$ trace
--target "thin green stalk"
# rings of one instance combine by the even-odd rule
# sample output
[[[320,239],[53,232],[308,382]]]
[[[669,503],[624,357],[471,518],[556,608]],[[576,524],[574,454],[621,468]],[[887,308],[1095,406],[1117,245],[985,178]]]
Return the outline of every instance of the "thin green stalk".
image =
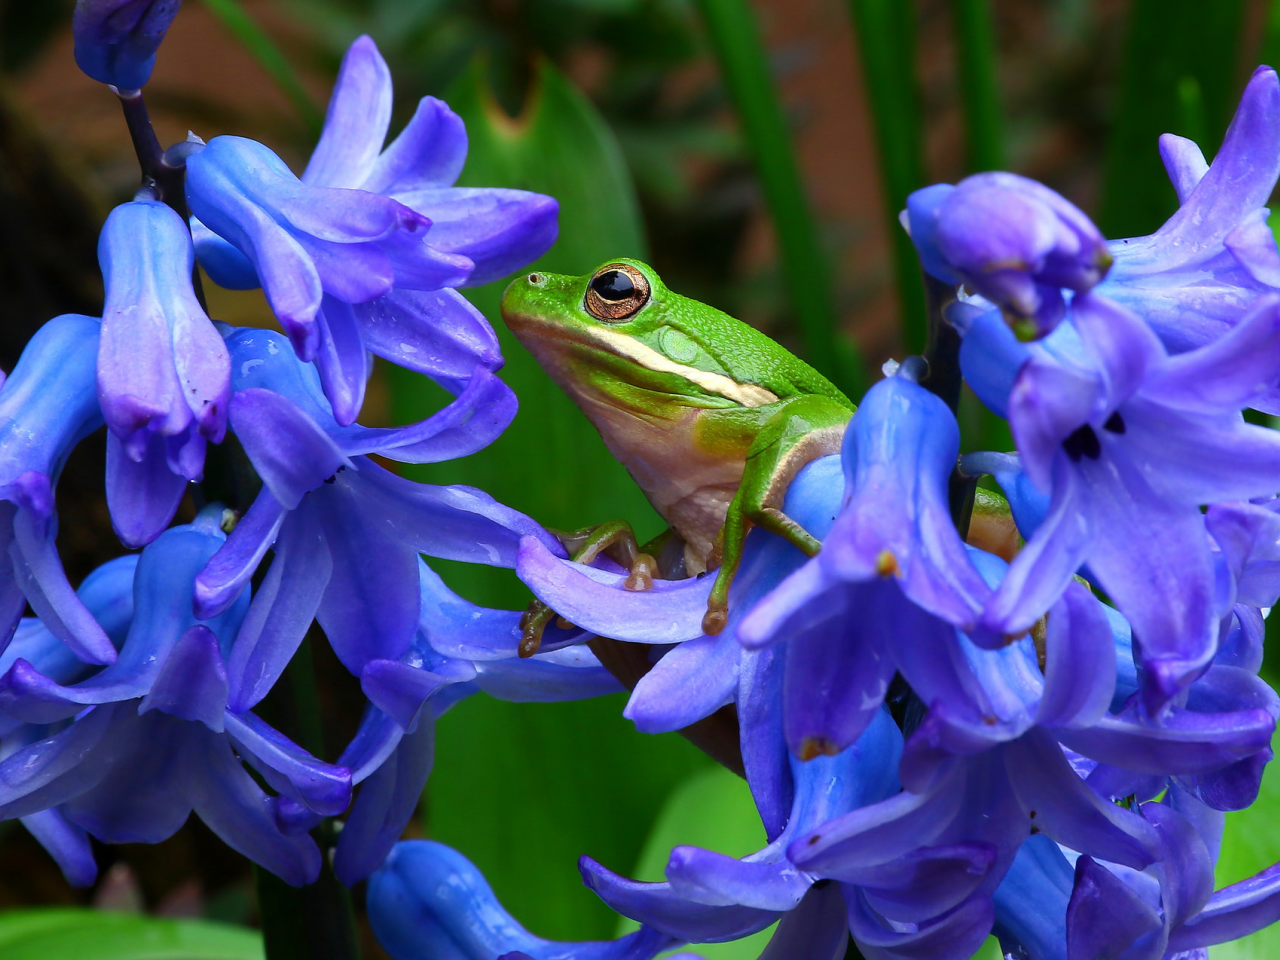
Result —
[[[885,196],[888,225],[892,241],[907,352],[922,353],[926,344],[926,308],[920,268],[913,245],[898,221],[898,212],[905,208],[907,196],[923,185],[921,125],[915,74],[914,6],[901,0],[849,0],[875,129]]]
[[[1259,55],[1259,63],[1266,64],[1275,68],[1280,66],[1280,0],[1271,0],[1268,6],[1268,11],[1261,49]]]
[[[842,381],[845,389],[856,390],[863,373],[852,344],[841,344],[842,352],[838,353],[830,272],[796,161],[791,141],[754,16],[746,0],[698,0],[726,85],[734,101],[774,225],[782,267],[803,338],[807,360],[824,373]]]
[[[270,38],[246,11],[239,0],[203,0],[206,7],[238,40],[271,77],[292,103],[309,132],[317,136],[323,124],[323,114],[303,85],[292,65]]]
[[[971,172],[1003,169],[1005,162],[1001,113],[996,72],[996,47],[989,0],[952,0],[958,57],[960,86],[965,115],[968,163]]]

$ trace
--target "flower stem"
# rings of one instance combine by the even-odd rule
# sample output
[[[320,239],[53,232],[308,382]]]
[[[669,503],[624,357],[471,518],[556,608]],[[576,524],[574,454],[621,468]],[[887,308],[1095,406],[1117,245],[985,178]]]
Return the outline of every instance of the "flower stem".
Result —
[[[142,174],[143,184],[151,186],[159,200],[175,211],[189,227],[189,211],[185,197],[185,164],[173,165],[168,162],[154,129],[141,90],[117,92]],[[192,287],[201,307],[207,311],[207,305],[198,268],[192,267]]]

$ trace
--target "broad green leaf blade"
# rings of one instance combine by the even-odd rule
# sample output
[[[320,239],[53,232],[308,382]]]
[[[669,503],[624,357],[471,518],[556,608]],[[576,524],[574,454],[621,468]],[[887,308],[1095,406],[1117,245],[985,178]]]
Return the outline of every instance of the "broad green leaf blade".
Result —
[[[0,912],[0,954],[7,960],[263,960],[261,936],[254,931],[209,921],[171,919],[66,908],[53,908]]]
[[[926,308],[920,267],[912,241],[896,219],[905,206],[908,194],[924,185],[921,123],[915,72],[915,44],[914,5],[896,0],[849,0],[876,136],[888,229],[894,254],[905,345],[908,353],[922,353],[926,339]]]
[[[624,697],[612,697],[568,704],[510,704],[479,696],[463,702],[441,719],[437,735],[437,760],[426,794],[425,816],[428,835],[461,851],[483,871],[503,905],[537,935],[559,939],[605,939],[613,936],[615,915],[583,885],[577,866],[579,856],[589,855],[618,872],[631,871],[664,798],[684,778],[712,762],[676,734],[653,736],[637,733],[621,715]]]
[[[292,65],[270,38],[244,8],[239,0],[202,0],[209,10],[264,69],[293,105],[306,128],[314,136],[319,134],[324,116],[302,83]]]
[[[560,204],[559,241],[535,266],[548,272],[584,274],[614,256],[645,257],[646,250],[636,195],[618,145],[592,105],[548,63],[541,62],[532,98],[521,117],[512,120],[495,101],[485,80],[482,62],[478,60],[446,97],[467,124],[470,148],[460,185],[529,189],[556,197]],[[445,464],[404,468],[408,477],[438,483],[465,483],[478,487],[549,526],[573,529],[621,517],[630,521],[642,539],[658,534],[663,525],[623,468],[610,455],[593,427],[506,329],[500,318],[499,303],[506,279],[465,292],[497,328],[506,364],[501,375],[518,395],[521,410],[510,428],[495,444],[475,456]],[[445,576],[472,599],[493,606],[523,606],[530,598],[509,576],[503,577],[485,568],[469,568]],[[401,424],[423,418],[439,405],[440,394],[426,378],[395,367],[391,372],[393,414]]]
[[[1112,118],[1098,225],[1109,238],[1139,236],[1153,232],[1178,206],[1158,154],[1158,137],[1165,132],[1202,137],[1201,148],[1210,159],[1218,147],[1235,106],[1242,17],[1242,0],[1217,0],[1211,4],[1195,0],[1135,0],[1130,13],[1117,109]]]
[[[743,0],[697,0],[725,82],[735,104],[774,225],[782,267],[805,348],[805,359],[855,397],[860,394],[864,375],[853,344],[847,344],[849,369],[836,369],[838,355],[830,273],[794,153],[789,132],[770,74],[769,65],[751,6]]]

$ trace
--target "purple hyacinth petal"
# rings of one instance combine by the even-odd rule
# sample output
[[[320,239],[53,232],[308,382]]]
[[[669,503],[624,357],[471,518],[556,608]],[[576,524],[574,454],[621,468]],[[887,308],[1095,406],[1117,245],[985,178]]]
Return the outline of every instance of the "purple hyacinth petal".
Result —
[[[1075,751],[1096,760],[1148,775],[1190,775],[1214,772],[1267,748],[1274,725],[1273,715],[1264,710],[1243,710],[1230,713],[1201,713],[1177,711],[1157,724],[1144,723],[1136,718],[1105,717],[1093,726],[1078,730],[1057,732],[1059,739]]]
[[[448,684],[469,681],[476,677],[476,669],[465,661],[446,661],[434,670],[398,661],[375,659],[365,665],[360,678],[362,691],[371,703],[407,730],[413,729],[425,701]]]
[[[395,198],[432,220],[429,242],[439,249],[467,257],[476,265],[466,283],[470,286],[480,285],[503,277],[545,253],[557,237],[558,202],[551,197],[520,190],[488,188],[449,188],[395,192]]]
[[[1044,689],[1036,714],[1036,723],[1049,726],[1088,727],[1102,719],[1107,712],[1114,692],[1116,674],[1114,641],[1110,626],[1099,602],[1080,583],[1072,582],[1049,614],[1045,640]]]
[[[519,640],[519,613],[477,606],[453,593],[430,567],[419,560],[420,608],[419,630],[436,652],[445,656],[470,660],[498,660],[515,657]]]
[[[523,659],[489,660],[476,662],[475,686],[496,698],[516,702],[556,702],[604,696],[624,689],[615,677],[603,667],[586,646],[576,645]]]
[[[73,17],[74,54],[77,65],[90,78],[125,91],[139,90],[148,81],[153,69],[157,51],[181,5],[181,0],[78,0]]]
[[[313,840],[307,835],[287,837],[277,829],[270,802],[235,756],[227,740],[210,734],[193,740],[181,753],[181,761],[191,805],[206,825],[228,845],[295,887],[314,882],[320,871],[320,853]]]
[[[784,737],[784,714],[781,694],[784,678],[785,648],[778,648],[746,653],[740,660],[738,689],[736,703],[739,722],[741,749],[745,774],[769,841],[777,839],[789,821],[794,794],[790,752]]]
[[[797,837],[787,849],[788,859],[805,872],[836,879],[857,876],[859,871],[903,856],[934,841],[960,810],[964,796],[963,781],[959,767],[953,767],[950,774],[940,778],[928,793],[916,794],[905,791],[877,803],[851,811]]]
[[[1214,888],[1213,863],[1206,845],[1193,824],[1170,806],[1160,802],[1150,802],[1142,805],[1143,816],[1154,825],[1164,844],[1162,889],[1161,893],[1166,922],[1175,927],[1181,925],[1187,918],[1200,912],[1210,898]]]
[[[215,234],[196,217],[190,217],[189,223],[195,255],[202,268],[217,285],[231,290],[248,290],[260,288],[261,284],[252,262],[232,244]]]
[[[348,816],[335,853],[334,869],[340,881],[349,886],[366,878],[381,866],[400,837],[418,805],[431,770],[434,758],[434,721],[425,716],[416,731],[404,737],[393,755],[364,782]]]
[[[1165,169],[1178,197],[1179,204],[1184,203],[1207,172],[1209,165],[1199,147],[1194,141],[1174,134],[1166,133],[1159,138],[1159,150]]]
[[[731,635],[714,637],[701,637],[675,646],[637,683],[622,715],[633,721],[640,732],[657,733],[678,730],[709,715],[732,700],[738,686],[737,665],[743,651]]]
[[[288,513],[268,491],[262,491],[222,545],[195,580],[195,613],[202,619],[207,619],[226,609],[238,596],[279,534]]]
[[[1273,69],[1261,67],[1252,75],[1214,162],[1177,212],[1152,237],[1130,242],[1124,256],[1117,257],[1116,272],[1160,262],[1162,270],[1174,270],[1200,257],[1207,245],[1224,237],[1237,223],[1267,203],[1280,171],[1280,128],[1274,120],[1280,113],[1280,84]]]
[[[670,582],[656,579],[651,590],[639,592],[625,590],[623,586],[626,576],[558,559],[541,540],[526,536],[521,540],[516,571],[537,597],[575,624],[600,635],[620,640],[654,644],[677,643],[703,636],[701,624],[714,577]]]
[[[462,254],[449,253],[437,248],[419,234],[406,233],[389,237],[377,244],[394,273],[396,286],[405,289],[433,290],[464,285],[474,269],[474,261]],[[363,302],[388,291],[384,290],[378,293],[351,302]],[[431,222],[424,217],[424,223]]]
[[[1084,495],[1080,478],[1067,461],[1059,460],[1054,464],[1052,486],[1055,494],[1048,514],[1012,563],[1006,576],[992,597],[982,619],[983,631],[997,638],[1007,635],[1015,636],[1031,628],[1040,615],[1051,606],[1083,562],[1094,540],[1094,526],[1083,505]],[[984,637],[975,635],[975,640],[984,641]]]
[[[414,463],[440,462],[470,455],[494,441],[506,428],[515,416],[517,405],[515,394],[498,377],[481,365],[471,371],[466,387],[460,395],[441,411],[414,425],[398,428],[368,428],[355,425],[338,434],[343,451],[350,456],[373,453],[401,462]]]
[[[224,433],[229,381],[229,362],[225,345],[195,297],[191,282],[193,251],[185,222],[166,205],[153,201],[134,201],[113,209],[103,229],[98,248],[106,289],[98,367],[99,396],[108,425],[124,440],[144,426],[168,436],[181,432],[194,419],[205,437],[219,441]]]
[[[292,658],[310,626],[332,573],[330,552],[322,534],[304,513],[300,521],[286,525],[276,546],[274,559],[253,599],[243,623],[228,656],[227,668],[230,685],[229,708],[238,714],[249,710],[265,697]]]
[[[1153,828],[1138,815],[1100,798],[1090,790],[1073,770],[1055,741],[1042,731],[1035,730],[1005,747],[1005,759],[1018,801],[1036,826],[1055,840],[1074,849],[1099,855],[1110,861],[1141,869],[1158,859],[1159,840]]]
[[[848,919],[850,932],[866,960],[900,960],[905,957],[939,960],[964,960],[973,956],[990,932],[994,917],[992,902],[989,897],[973,897],[949,914],[932,923],[912,924],[903,929],[883,924],[868,907],[860,891],[847,887]]]
[[[88,835],[82,828],[69,822],[57,809],[48,809],[21,818],[22,824],[52,856],[70,885],[77,888],[85,888],[93,885],[97,877],[97,867]]]
[[[1280,286],[1280,253],[1277,249],[1275,236],[1267,225],[1267,209],[1259,208],[1251,215],[1246,217],[1222,239],[1224,247],[1257,283],[1271,287]]]
[[[1192,918],[1178,930],[1173,931],[1170,940],[1170,950],[1188,950],[1242,938],[1280,920],[1280,863],[1244,880],[1215,892],[1199,915]]]
[[[1135,636],[1141,639],[1142,662],[1148,674],[1144,697],[1153,716],[1167,700],[1194,679],[1212,657],[1216,644],[1216,616],[1212,559],[1200,512],[1192,507],[1178,508],[1152,497],[1141,476],[1126,464],[1114,461],[1109,470],[1084,471],[1095,489],[1092,497],[1097,526],[1097,542],[1089,557],[1089,567],[1132,625]],[[1144,544],[1141,553],[1132,550],[1135,543]],[[1158,589],[1159,599],[1148,593]]]
[[[813,879],[803,874],[783,858],[774,859],[757,859],[758,855],[742,860],[693,846],[678,846],[671,850],[665,873],[673,892],[691,901],[712,906],[737,905],[772,911],[790,911],[798,905],[813,883]]]
[[[140,718],[130,704],[116,706],[111,730],[103,742],[105,758],[93,757],[83,766],[91,769],[96,765],[100,767],[93,782],[86,784],[60,808],[70,820],[105,842],[116,843],[158,843],[173,835],[189,817],[192,808],[184,795],[181,779],[173,777],[174,768],[180,763],[179,755],[188,742],[185,725],[158,714]]]
[[[466,377],[477,363],[494,370],[501,366],[502,359],[495,334],[485,317],[456,290],[417,291],[396,289],[384,296],[352,308],[359,322],[363,342],[370,351],[408,369],[440,378],[459,379]]]
[[[404,735],[404,729],[392,719],[374,707],[367,706],[356,734],[339,757],[339,765],[352,769],[352,783],[359,783],[371,776],[392,754]]]
[[[393,142],[379,156],[366,180],[360,185],[363,189],[379,193],[395,194],[401,192],[451,186],[462,172],[467,152],[467,136],[464,122],[441,100],[429,96],[421,99],[413,117]]]
[[[345,766],[328,764],[315,758],[252,713],[238,715],[227,713],[225,718],[226,730],[241,755],[252,764],[272,787],[320,814],[335,816],[346,810],[351,798],[351,771]]]
[[[1089,856],[1082,856],[1077,860],[1074,886],[1067,912],[1067,960],[1090,960],[1103,956],[1119,956],[1138,939],[1156,934],[1161,930],[1162,922],[1158,913],[1124,882]]]
[[[951,522],[947,504],[946,481],[958,454],[959,432],[954,416],[940,399],[906,378],[890,377],[876,384],[866,395],[846,434],[844,461],[849,502],[827,536],[817,562],[829,576],[858,581],[881,579],[887,558],[907,597],[929,612],[963,628],[972,625],[990,591],[973,566],[962,541]]]
[[[857,884],[870,907],[882,917],[899,922],[925,922],[950,911],[974,893],[990,874],[997,858],[996,847],[986,843],[964,843],[922,848],[898,860],[861,870]]]
[[[345,426],[354,422],[361,409],[371,365],[360,336],[360,328],[350,305],[327,294],[323,299],[321,309],[316,315],[316,323],[319,333],[319,344],[314,360],[326,396],[330,401],[334,418],[340,426]]]
[[[787,643],[784,700],[786,740],[793,755],[806,760],[818,754],[834,755],[855,742],[878,712],[894,672],[894,660],[882,645],[885,615],[893,616],[894,631],[901,629],[904,635],[935,623],[954,638],[951,628],[909,603],[897,602],[897,584],[872,582],[830,591],[826,609],[832,619],[796,633]],[[905,616],[906,623],[898,622],[899,616]]]
[[[389,532],[381,517],[369,510],[362,484],[347,480],[351,473],[344,473],[312,499],[314,516],[322,525],[334,567],[329,582],[315,615],[339,659],[356,675],[373,659],[399,659],[408,649],[416,631],[419,612],[418,557],[413,547]]]
[[[285,397],[260,387],[237,391],[232,402],[231,419],[236,434],[266,487],[277,501],[289,510],[295,509],[304,496],[341,470],[354,465],[329,435],[304,412]]]
[[[844,900],[838,887],[832,885],[812,890],[795,909],[783,915],[776,930],[761,955],[759,960],[839,960],[844,957],[848,942],[848,927]]]
[[[27,511],[21,509],[16,512],[13,522],[14,540],[9,548],[17,580],[33,609],[48,629],[85,662],[99,664],[114,664],[118,658],[115,647],[72,588],[63,569],[52,537],[39,534],[36,529],[38,525]]]
[[[580,858],[579,866],[585,884],[616,912],[662,931],[677,939],[695,943],[720,942],[739,939],[766,928],[778,919],[778,913],[735,905],[725,906],[710,906],[690,901],[675,892],[669,883],[649,883],[630,880],[617,875],[588,857]]]
[[[7,818],[25,816],[59,804],[79,794],[102,778],[105,772],[103,764],[119,751],[109,736],[115,706],[93,708],[76,723],[58,733],[19,748],[0,762],[0,814]]]
[[[361,502],[368,505],[368,516],[377,520],[387,534],[401,538],[418,552],[439,558],[515,568],[522,537],[533,537],[557,557],[565,556],[561,543],[529,517],[502,505],[479,489],[463,486],[435,486],[408,481],[362,458],[358,458]]]
[[[146,439],[146,451],[141,462],[136,462],[125,453],[121,442],[114,432],[109,432],[107,438],[106,492],[113,529],[127,546],[135,548],[148,544],[163,532],[173,518],[187,488],[188,479],[169,470],[164,454],[165,437],[150,432]]]
[[[301,178],[304,183],[326,187],[359,188],[374,167],[390,124],[392,105],[392,83],[389,69],[373,41],[367,36],[360,36],[351,44],[343,58],[330,100],[324,125],[319,141]]]
[[[1007,417],[1008,399],[1014,387],[1018,373],[1030,355],[1026,345],[1017,340],[999,310],[993,309],[968,318],[959,353],[959,360],[964,378],[984,404],[999,416]],[[954,325],[960,317],[958,307],[966,307],[973,312],[978,309],[968,304],[957,304],[945,314]]]
[[[216,636],[205,626],[198,624],[189,628],[169,653],[148,693],[139,704],[139,713],[157,709],[183,720],[201,722],[214,732],[222,732],[227,699],[227,677]]]
[[[1147,387],[1150,396],[1180,409],[1208,413],[1220,413],[1223,407],[1247,407],[1275,384],[1276,365],[1280,363],[1280,297],[1269,294],[1259,298],[1237,324],[1221,337],[1203,346],[1170,358]]]

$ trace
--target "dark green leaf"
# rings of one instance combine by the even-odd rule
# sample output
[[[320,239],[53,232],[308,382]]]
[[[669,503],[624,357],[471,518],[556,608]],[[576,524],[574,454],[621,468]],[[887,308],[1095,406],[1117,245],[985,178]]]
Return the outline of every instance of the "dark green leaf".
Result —
[[[1002,169],[1004,165],[1004,148],[997,76],[996,47],[989,0],[954,0],[953,4],[960,83],[966,123],[966,140],[969,170],[973,172]]]
[[[1157,137],[1166,132],[1201,138],[1200,145],[1208,158],[1216,151],[1231,116],[1239,90],[1236,70],[1241,33],[1242,1],[1232,0],[1204,3],[1199,0],[1135,0],[1130,13],[1118,100],[1107,149],[1105,176],[1098,222],[1107,237],[1141,236],[1154,231],[1177,207],[1176,197],[1161,165]]]
[[[898,213],[905,208],[907,195],[924,185],[920,113],[915,72],[915,46],[914,5],[896,0],[849,0],[875,128],[888,227],[893,247],[906,347],[909,354],[923,351],[926,338],[926,309],[920,268],[913,244],[898,222]]]

